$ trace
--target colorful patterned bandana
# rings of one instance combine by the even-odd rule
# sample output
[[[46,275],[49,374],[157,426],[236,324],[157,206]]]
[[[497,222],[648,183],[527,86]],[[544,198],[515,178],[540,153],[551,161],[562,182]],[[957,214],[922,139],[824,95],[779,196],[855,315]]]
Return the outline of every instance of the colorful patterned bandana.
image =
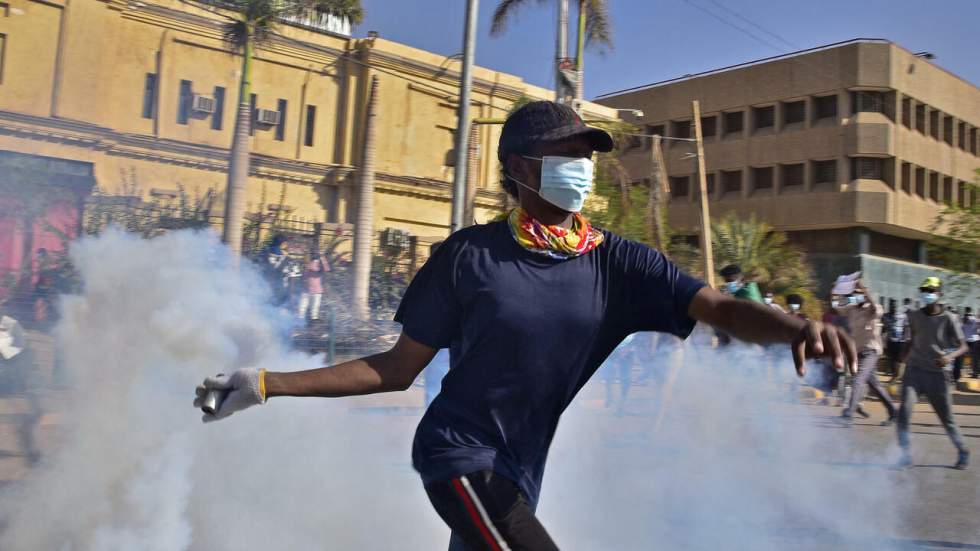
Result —
[[[524,248],[535,253],[562,260],[577,257],[589,252],[601,244],[604,238],[602,232],[593,228],[589,222],[579,213],[573,213],[572,227],[568,229],[558,226],[549,226],[542,224],[530,216],[524,209],[517,207],[511,211],[507,217],[512,236]]]

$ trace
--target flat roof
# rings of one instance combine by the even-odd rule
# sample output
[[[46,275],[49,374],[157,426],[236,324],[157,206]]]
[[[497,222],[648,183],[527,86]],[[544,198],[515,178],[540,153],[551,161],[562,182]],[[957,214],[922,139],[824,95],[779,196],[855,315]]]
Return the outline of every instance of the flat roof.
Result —
[[[729,71],[736,70],[774,61],[782,60],[857,43],[893,44],[890,40],[879,38],[856,38],[844,41],[820,46],[795,52],[773,56],[698,73],[690,74],[675,78],[629,88],[617,91],[601,94],[595,97],[593,101],[618,95],[657,87],[693,79]]]

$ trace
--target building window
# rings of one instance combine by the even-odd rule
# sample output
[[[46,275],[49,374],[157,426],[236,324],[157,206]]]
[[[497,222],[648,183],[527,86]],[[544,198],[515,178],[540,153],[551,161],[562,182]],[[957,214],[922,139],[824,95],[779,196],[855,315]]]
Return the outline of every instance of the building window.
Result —
[[[902,182],[902,190],[911,194],[912,192],[912,165],[907,162],[902,162],[902,172],[901,176]]]
[[[945,116],[943,120],[943,138],[945,142],[951,146],[955,143],[953,141],[954,133],[954,122],[952,116]]]
[[[939,139],[939,131],[940,117],[939,119],[940,112],[936,110],[930,110],[929,117],[929,133],[931,137],[937,140]]]
[[[181,80],[180,84],[178,100],[177,119],[177,123],[184,125],[188,124],[192,99],[193,95],[192,90],[192,82],[187,80]]]
[[[939,202],[939,174],[936,172],[930,172],[929,181],[929,198],[935,201]]]
[[[758,168],[752,168],[753,190],[765,190],[773,188],[773,167],[760,167]]]
[[[958,126],[957,145],[961,150],[966,150],[967,146],[967,135],[966,130],[967,126],[965,122],[959,122]]]
[[[852,160],[852,179],[870,179],[879,180],[883,179],[882,174],[882,159],[878,158],[862,157],[854,157]]]
[[[837,114],[837,95],[831,95],[829,96],[815,97],[813,101],[814,103],[814,116],[816,120],[831,118],[836,118]]]
[[[884,93],[873,91],[856,91],[851,93],[852,105],[852,113],[865,112],[872,112],[879,113],[884,112]]]
[[[926,106],[922,104],[917,104],[915,108],[915,130],[916,130],[924,134],[926,130],[925,131],[926,110]]]
[[[157,75],[154,73],[146,73],[145,77],[142,104],[142,117],[145,118],[150,119],[154,118],[156,103]]]
[[[708,116],[706,117],[701,117],[702,137],[714,137],[717,133],[717,116]]]
[[[742,188],[742,170],[735,170],[733,171],[722,171],[721,173],[722,189],[723,193],[740,193]]]
[[[951,205],[953,196],[953,178],[948,176],[943,178],[943,191],[942,198],[943,202],[947,205]]]
[[[308,105],[306,108],[306,113],[304,129],[304,145],[311,148],[314,144],[315,125],[316,113],[316,106],[312,105]]]
[[[254,135],[255,128],[257,125],[257,94],[251,92],[249,101],[250,103],[250,114],[249,133],[250,137]]]
[[[781,170],[782,179],[781,182],[781,187],[802,186],[804,183],[804,164],[798,164],[782,165]]]
[[[287,101],[283,99],[279,99],[277,105],[277,110],[279,113],[279,120],[275,130],[275,140],[280,141],[284,140],[285,129],[287,109]]]
[[[774,127],[774,106],[766,106],[764,107],[756,107],[752,109],[754,124],[754,128],[757,130]]]
[[[671,136],[674,137],[688,139],[690,138],[691,130],[691,121],[674,121],[671,123],[672,127]]]
[[[677,198],[683,198],[688,196],[689,192],[689,176],[676,176],[669,178],[671,196]]]
[[[211,127],[214,130],[221,130],[223,122],[223,115],[225,103],[225,88],[220,86],[215,86],[213,93],[215,102],[214,107],[215,105],[214,113],[212,114]]]
[[[966,204],[968,187],[966,182],[962,181],[958,181],[957,200],[957,204],[960,208],[970,206]]]
[[[785,102],[782,104],[783,112],[783,124],[788,125],[805,122],[805,101],[801,100],[799,101],[789,102]]]
[[[970,128],[969,135],[969,150],[974,156],[978,155],[978,149],[977,128]]]
[[[911,108],[911,98],[902,98],[901,111],[902,124],[907,128],[911,128],[912,124],[911,115],[912,117]]]
[[[916,167],[915,175],[915,193],[921,197],[925,198],[926,194],[925,187],[926,189],[926,176],[925,169],[921,167]]]
[[[744,128],[744,112],[741,111],[724,113],[724,133],[726,136],[731,134],[742,133]]]
[[[836,160],[827,160],[823,161],[816,161],[813,163],[814,171],[814,184],[829,183],[835,183],[837,179],[836,171],[837,173]]]

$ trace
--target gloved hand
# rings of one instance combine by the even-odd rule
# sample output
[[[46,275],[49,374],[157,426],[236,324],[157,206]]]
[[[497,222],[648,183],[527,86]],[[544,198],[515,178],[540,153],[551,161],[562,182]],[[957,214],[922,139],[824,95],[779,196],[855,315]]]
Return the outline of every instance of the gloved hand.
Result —
[[[222,374],[205,379],[203,383],[195,389],[197,397],[194,401],[194,408],[201,408],[205,395],[211,390],[225,390],[229,392],[214,415],[205,413],[202,419],[205,423],[223,419],[237,412],[252,406],[263,404],[266,398],[265,383],[265,369],[258,370],[250,368],[236,370],[230,376]]]

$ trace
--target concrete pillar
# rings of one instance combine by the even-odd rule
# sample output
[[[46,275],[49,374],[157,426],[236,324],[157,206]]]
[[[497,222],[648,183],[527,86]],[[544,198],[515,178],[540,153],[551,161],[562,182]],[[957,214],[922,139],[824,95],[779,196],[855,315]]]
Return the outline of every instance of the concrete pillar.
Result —
[[[807,96],[804,100],[805,110],[803,124],[804,129],[808,129],[812,127],[814,112],[814,107],[813,100],[811,96]]]
[[[741,198],[745,199],[749,197],[751,181],[751,171],[750,167],[743,167],[741,170],[742,177],[741,178]]]
[[[814,162],[810,160],[806,160],[804,163],[804,177],[803,186],[804,192],[809,193],[812,188],[814,177],[813,170],[814,172]]]
[[[858,254],[870,254],[870,239],[871,241],[870,231],[866,228],[857,228],[854,235],[855,239],[855,247]]]

